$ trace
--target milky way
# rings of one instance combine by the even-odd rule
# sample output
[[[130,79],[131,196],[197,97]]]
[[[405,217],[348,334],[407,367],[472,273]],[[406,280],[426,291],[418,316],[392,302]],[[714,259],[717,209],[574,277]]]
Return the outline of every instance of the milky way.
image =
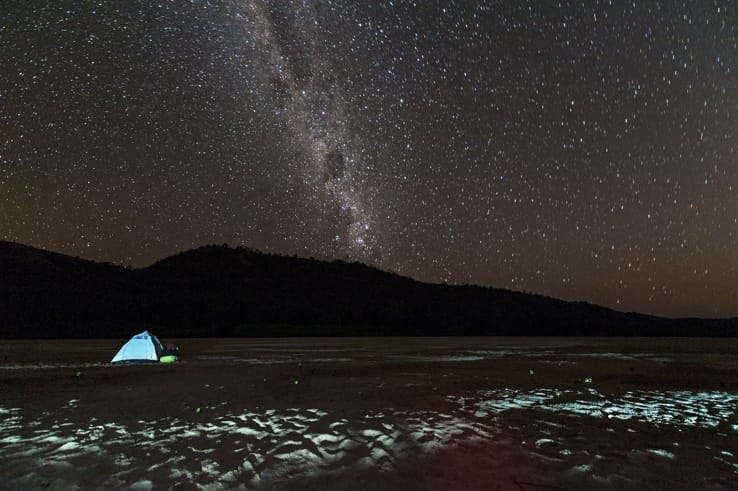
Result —
[[[339,83],[332,77],[335,71],[319,46],[319,23],[311,3],[294,1],[281,4],[278,12],[271,12],[266,4],[257,1],[246,6],[246,25],[253,34],[265,66],[262,72],[268,79],[276,114],[287,121],[294,133],[295,143],[295,172],[305,187],[308,203],[318,209],[318,222],[310,225],[334,238],[328,253],[336,257],[346,252],[351,259],[367,260],[371,254],[371,227],[363,187],[365,168],[355,149],[359,138],[350,127],[352,108],[342,95]],[[273,19],[280,15],[285,25],[278,26]]]
[[[7,3],[0,17],[0,238],[93,259],[142,266],[179,251],[211,243],[249,246],[266,252],[363,262],[424,281],[489,285],[663,315],[738,316],[738,13],[734,2],[528,2],[524,1],[400,2],[309,1],[125,2],[48,1]]]

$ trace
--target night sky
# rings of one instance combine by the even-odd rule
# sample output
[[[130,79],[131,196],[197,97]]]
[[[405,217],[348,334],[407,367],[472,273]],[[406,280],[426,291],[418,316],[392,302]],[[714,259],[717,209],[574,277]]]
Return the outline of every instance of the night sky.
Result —
[[[86,258],[139,267],[183,250],[207,244],[243,245],[266,252],[362,262],[424,281],[488,285],[667,316],[738,316],[738,3],[734,1],[334,1],[45,1],[5,0],[0,13],[0,238]]]

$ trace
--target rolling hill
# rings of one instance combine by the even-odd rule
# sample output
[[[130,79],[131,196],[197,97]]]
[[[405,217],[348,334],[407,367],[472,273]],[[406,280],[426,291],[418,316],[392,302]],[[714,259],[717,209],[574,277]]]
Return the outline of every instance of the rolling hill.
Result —
[[[452,286],[423,283],[360,264],[270,255],[243,248],[207,246],[173,255],[145,268],[133,269],[76,258],[15,243],[0,241],[0,338],[126,337],[136,330],[147,328],[167,337],[208,336],[419,335],[561,335],[738,336],[738,319],[668,319],[633,313],[623,313],[585,303],[567,302],[547,297],[479,286]]]

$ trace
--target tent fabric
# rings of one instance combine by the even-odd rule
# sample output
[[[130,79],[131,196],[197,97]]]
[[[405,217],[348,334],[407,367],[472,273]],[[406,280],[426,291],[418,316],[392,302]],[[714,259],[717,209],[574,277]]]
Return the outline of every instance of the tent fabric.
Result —
[[[111,363],[140,362],[158,362],[163,349],[162,345],[158,338],[147,331],[135,335],[127,342],[123,345],[111,361]]]

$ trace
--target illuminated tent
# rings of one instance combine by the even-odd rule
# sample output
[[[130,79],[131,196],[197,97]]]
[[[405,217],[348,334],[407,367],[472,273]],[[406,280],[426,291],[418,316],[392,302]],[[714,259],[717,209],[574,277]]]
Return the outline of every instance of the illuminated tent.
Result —
[[[119,363],[144,362],[159,362],[162,353],[164,349],[158,338],[147,331],[134,335],[128,342],[123,345],[110,362],[114,364]]]

